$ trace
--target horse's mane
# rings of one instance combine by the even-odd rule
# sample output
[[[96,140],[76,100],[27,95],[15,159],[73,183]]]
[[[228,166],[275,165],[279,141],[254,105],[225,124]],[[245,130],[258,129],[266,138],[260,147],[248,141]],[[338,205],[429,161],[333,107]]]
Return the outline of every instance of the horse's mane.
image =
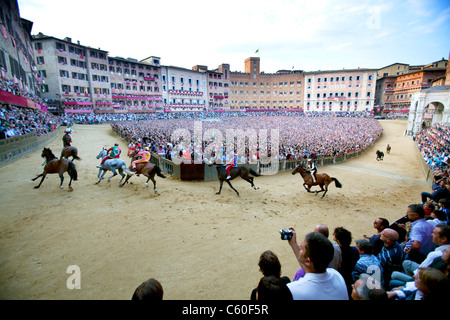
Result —
[[[58,159],[53,153],[51,149],[49,148],[44,149],[47,150],[49,154],[48,155],[47,159],[47,163],[53,160],[54,159]]]

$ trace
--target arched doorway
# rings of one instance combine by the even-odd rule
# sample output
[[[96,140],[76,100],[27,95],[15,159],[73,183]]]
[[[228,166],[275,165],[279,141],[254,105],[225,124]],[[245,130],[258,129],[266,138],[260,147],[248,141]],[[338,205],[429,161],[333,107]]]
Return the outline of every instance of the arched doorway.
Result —
[[[427,105],[424,109],[423,116],[423,120],[422,127],[425,128],[431,127],[433,124],[442,122],[443,117],[444,105],[440,102],[435,101],[427,104]]]

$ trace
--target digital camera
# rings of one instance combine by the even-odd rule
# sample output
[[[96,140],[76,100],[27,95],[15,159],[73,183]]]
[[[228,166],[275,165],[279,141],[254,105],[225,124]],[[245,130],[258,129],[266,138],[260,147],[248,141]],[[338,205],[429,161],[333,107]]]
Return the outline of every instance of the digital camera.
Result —
[[[279,231],[281,235],[281,239],[284,240],[289,240],[291,239],[293,235],[292,230],[288,229],[282,229]]]

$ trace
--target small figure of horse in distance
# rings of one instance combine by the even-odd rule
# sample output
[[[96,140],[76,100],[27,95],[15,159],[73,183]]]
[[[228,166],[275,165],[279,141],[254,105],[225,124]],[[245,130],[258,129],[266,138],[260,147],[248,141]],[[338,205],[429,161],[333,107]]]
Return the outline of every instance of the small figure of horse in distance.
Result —
[[[303,185],[306,190],[310,193],[314,193],[319,194],[317,193],[324,192],[322,198],[325,196],[328,190],[328,185],[334,180],[336,188],[341,188],[342,185],[336,178],[332,177],[325,173],[316,173],[316,182],[313,181],[311,174],[304,169],[301,164],[296,166],[292,173],[294,175],[299,172],[304,181]],[[311,186],[320,186],[321,190],[319,191],[311,191]]]
[[[42,177],[41,181],[38,185],[34,187],[36,189],[40,187],[44,180],[47,174],[59,173],[60,179],[60,189],[63,190],[62,183],[63,185],[64,178],[63,174],[67,171],[70,177],[69,189],[72,189],[71,184],[72,180],[76,181],[78,176],[76,168],[73,162],[68,159],[64,158],[59,160],[53,153],[50,148],[44,148],[41,156],[46,159],[45,165],[43,173],[32,179],[34,182],[37,178]]]
[[[125,172],[129,175],[133,175],[134,173],[133,171],[129,170],[124,160],[117,158],[113,158],[115,159],[109,159],[104,162],[103,166],[99,169],[98,176],[97,176],[99,180],[95,183],[98,184],[102,180],[105,174],[108,170],[112,172],[114,174],[113,175],[109,177],[107,181],[110,182],[111,178],[112,178],[117,175],[116,169],[117,170],[118,170],[120,175],[122,176],[121,180],[119,182],[119,187],[124,177],[125,179],[125,174],[122,172]],[[101,159],[103,160],[107,155],[107,149],[103,148],[100,152],[96,157],[98,159],[102,158]],[[103,170],[103,174],[101,174],[102,172]]]
[[[392,147],[388,144],[386,148],[387,155],[388,154],[390,154],[391,148]]]
[[[148,178],[145,184],[146,188],[148,188],[148,181],[151,179],[153,183],[154,188],[154,192],[157,193],[156,185],[155,176],[156,175],[162,178],[166,178],[167,177],[162,174],[162,170],[156,165],[152,163],[148,162],[149,163],[137,163],[136,166],[136,172],[132,172],[137,175],[142,174]],[[132,159],[129,168],[131,172],[132,167],[132,163],[133,161],[137,160],[138,155],[137,157],[138,152],[135,151],[129,155]],[[124,182],[120,185],[121,187],[126,184],[132,175],[128,174]]]
[[[80,156],[79,158],[78,155],[78,151],[76,147],[72,146],[68,146],[64,148],[61,153],[60,159],[72,157],[72,161],[77,160],[81,160]]]
[[[376,152],[377,157],[376,160],[379,161],[383,161],[384,155],[384,153],[382,151],[378,150]]]
[[[230,181],[238,177],[240,177],[250,183],[252,187],[256,190],[260,189],[253,184],[254,179],[251,175],[257,177],[261,175],[256,172],[244,166],[240,166],[231,168],[230,173],[231,178],[228,181],[227,177],[227,173],[225,167],[221,164],[216,164],[215,161],[208,164],[210,166],[216,166],[219,182],[220,180],[220,186],[219,191],[215,194],[220,194],[223,186],[223,182],[226,181],[230,188],[235,191],[239,197],[239,192],[231,185]]]

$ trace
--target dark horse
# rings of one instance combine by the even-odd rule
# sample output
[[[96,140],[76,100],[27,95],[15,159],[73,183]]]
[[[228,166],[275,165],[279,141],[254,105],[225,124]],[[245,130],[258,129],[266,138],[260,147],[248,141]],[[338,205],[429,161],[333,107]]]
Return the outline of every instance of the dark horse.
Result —
[[[72,180],[77,180],[77,172],[74,164],[68,159],[58,159],[52,152],[49,148],[44,148],[43,152],[42,152],[41,156],[46,159],[46,162],[43,173],[32,179],[34,182],[37,178],[42,177],[42,178],[38,186],[33,187],[36,189],[40,187],[46,176],[48,174],[58,173],[61,181],[60,185],[60,189],[63,189],[62,185],[64,180],[64,175],[63,177],[64,172],[68,171],[70,178],[69,189],[73,188],[71,186]]]
[[[155,176],[156,175],[162,178],[167,178],[162,174],[162,170],[159,167],[152,163],[148,162],[149,163],[140,163],[136,164],[136,175],[142,174],[148,178],[145,184],[145,185],[148,189],[148,181],[151,179],[153,183],[154,187],[154,192],[157,193],[156,184],[156,182],[154,178]],[[132,152],[134,153],[130,154],[131,158],[132,158],[131,163],[137,159],[137,152]],[[120,185],[118,186],[123,186],[124,184],[128,182],[128,181],[132,175],[128,174],[124,182]],[[132,170],[132,164],[130,164],[129,169]]]
[[[69,134],[70,133],[65,133],[62,139],[63,141],[63,146],[64,148],[70,146],[71,146],[71,138]]]
[[[239,192],[231,185],[230,180],[240,177],[245,180],[248,181],[255,190],[260,189],[255,186],[253,182],[254,178],[250,176],[250,174],[254,176],[261,176],[253,170],[248,168],[244,166],[240,166],[231,168],[230,173],[231,178],[227,181],[227,173],[225,167],[221,164],[217,164],[213,163],[208,166],[216,166],[219,182],[220,180],[220,186],[219,191],[215,194],[220,194],[225,180],[228,184],[237,194],[239,197]]]
[[[72,157],[72,161],[75,160],[81,160],[80,156],[79,158],[78,155],[78,151],[76,147],[72,146],[68,146],[64,148],[61,153],[60,159]]]
[[[378,150],[376,152],[377,157],[376,160],[379,161],[381,160],[382,161],[384,157],[384,153],[382,151]]]
[[[311,174],[304,169],[300,164],[293,170],[292,174],[300,173],[304,181],[303,185],[307,191],[311,193],[315,192],[317,194],[323,191],[322,199],[328,191],[328,185],[333,181],[335,181],[335,186],[341,189],[342,185],[336,178],[332,177],[325,173],[316,173],[316,182],[313,181]],[[311,191],[311,187],[316,185],[320,186],[321,190],[319,191]]]

